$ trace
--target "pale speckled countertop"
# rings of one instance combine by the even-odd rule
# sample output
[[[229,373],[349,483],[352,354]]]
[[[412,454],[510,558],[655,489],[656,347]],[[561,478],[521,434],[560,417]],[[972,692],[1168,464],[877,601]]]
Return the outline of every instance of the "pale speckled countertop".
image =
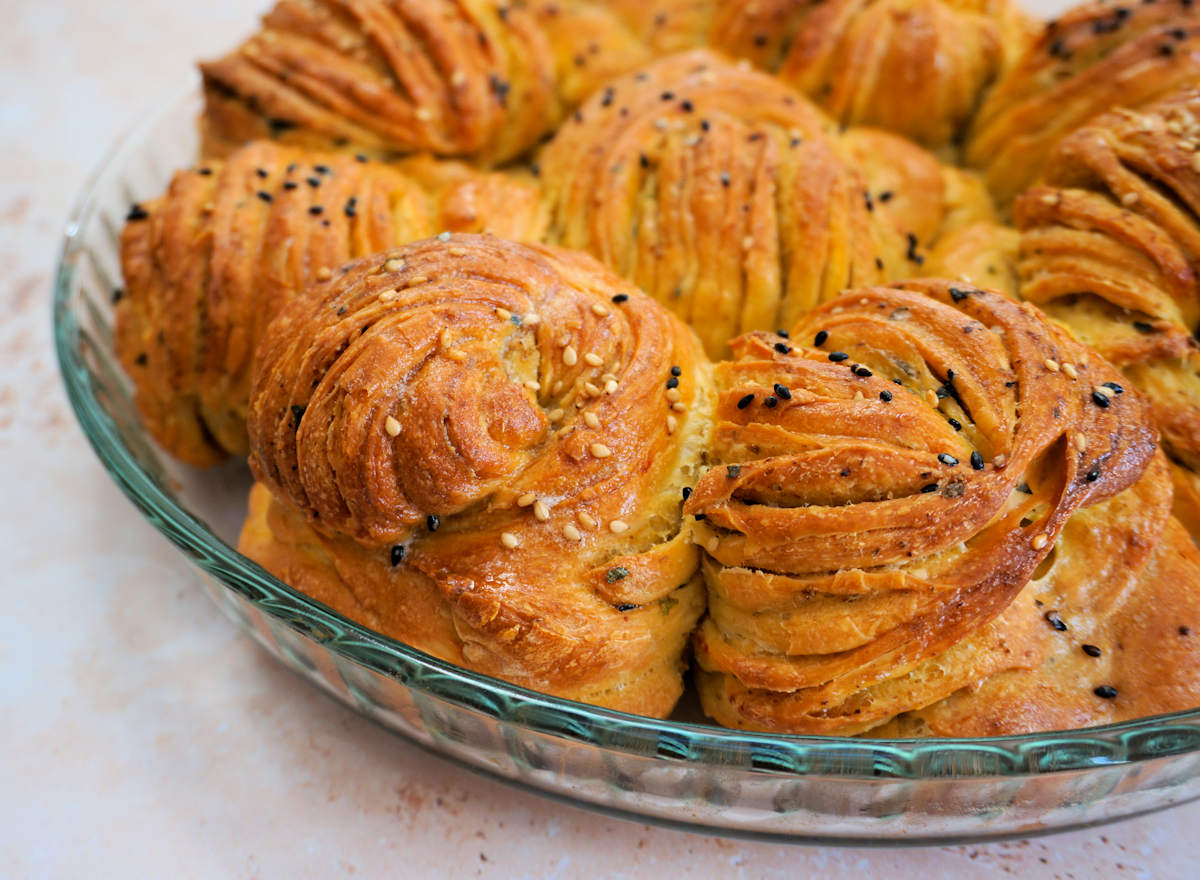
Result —
[[[190,75],[192,59],[225,49],[252,27],[259,2],[142,0],[118,4],[0,0],[0,289],[5,309],[0,329],[0,562],[5,611],[0,620],[0,859],[0,877],[112,877],[283,878],[361,876],[604,877],[877,877],[937,879],[947,877],[1193,877],[1200,873],[1200,803],[1099,829],[1022,842],[905,851],[788,847],[704,837],[605,818],[510,789],[423,752],[339,706],[282,668],[231,626],[196,588],[186,561],[140,517],[103,472],[70,415],[50,346],[49,296],[55,250],[72,199],[112,138],[141,111],[176,93]]]

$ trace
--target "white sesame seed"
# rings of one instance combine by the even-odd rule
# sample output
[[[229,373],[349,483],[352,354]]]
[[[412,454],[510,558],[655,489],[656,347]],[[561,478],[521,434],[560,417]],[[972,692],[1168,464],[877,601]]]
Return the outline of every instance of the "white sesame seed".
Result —
[[[589,450],[593,456],[599,459],[603,459],[611,456],[612,453],[609,447],[601,443],[595,443],[590,445]]]
[[[599,356],[592,352],[589,352],[584,355],[584,361],[589,365],[595,367],[599,367],[603,365],[603,359]]]
[[[450,240],[452,234],[448,231],[441,231],[437,236],[438,240],[444,243]]]
[[[498,306],[495,310],[496,316],[502,321],[509,321],[513,314],[508,310]]]
[[[323,266],[316,270],[315,276],[318,281],[327,281],[331,279],[332,275],[332,270],[327,267]]]
[[[423,275],[416,275],[407,280],[407,286],[411,287],[425,283],[429,280],[427,276]]]
[[[386,290],[379,294],[378,300],[382,302],[390,302],[396,299],[401,294],[398,290],[393,288],[393,289]]]
[[[676,388],[668,388],[665,393],[666,399],[672,403],[680,401],[682,396],[680,391]]]
[[[389,272],[397,272],[406,267],[405,261],[397,258],[387,260],[384,264],[384,269]]]
[[[1040,200],[1044,203],[1051,206],[1059,204],[1061,198],[1059,193],[1055,192],[1056,193],[1046,193],[1041,196]]]
[[[540,391],[540,383],[536,381],[531,380],[524,382],[524,387],[531,391],[536,392]]]
[[[1074,437],[1075,447],[1081,452],[1085,452],[1088,445],[1087,437],[1082,433],[1076,433]]]
[[[562,356],[564,364],[569,367],[576,365],[578,358],[577,354],[574,348],[568,345],[564,350]]]
[[[686,412],[686,406],[683,402],[679,401],[671,404],[671,410],[678,412]]]
[[[600,396],[601,392],[599,388],[594,384],[590,382],[584,382],[584,390],[588,396],[595,397]]]
[[[585,511],[579,511],[577,514],[578,521],[587,528],[595,528],[597,524],[597,520]]]
[[[563,536],[572,541],[580,541],[582,536],[579,530],[575,525],[568,523],[563,527],[562,532]]]
[[[1106,398],[1110,398],[1112,394],[1111,389],[1108,388],[1102,385],[1098,385],[1093,388],[1093,393],[1100,395]]]
[[[605,392],[609,394],[615,393],[619,386],[615,379],[611,379],[607,381],[606,380],[604,388]]]
[[[1044,534],[1039,534],[1032,539],[1032,545],[1034,549],[1039,550],[1045,547],[1048,542],[1048,537]]]
[[[673,434],[677,428],[677,418],[674,416],[669,414],[666,420],[667,434]]]
[[[1121,196],[1121,201],[1122,205],[1129,206],[1139,202],[1139,195],[1135,192],[1127,192]]]
[[[1044,362],[1044,366],[1051,372],[1058,372],[1060,368],[1059,363],[1053,359],[1047,358]]]
[[[617,519],[611,521],[609,524],[609,529],[612,533],[617,534],[623,533],[629,529],[629,525],[622,520]]]
[[[433,115],[432,111],[426,107],[421,107],[416,109],[414,114],[416,118],[423,121],[427,121],[431,119]]]
[[[1070,378],[1075,381],[1078,377],[1078,373],[1074,364],[1068,362],[1061,365],[1062,372]]]
[[[602,318],[610,315],[610,311],[605,305],[598,303],[594,303],[591,308],[592,312],[597,316]]]
[[[719,539],[715,536],[710,536],[705,542],[704,546],[707,552],[714,555],[719,546]]]
[[[385,429],[388,435],[394,437],[398,436],[401,431],[401,426],[398,420],[389,415],[385,421]]]
[[[532,327],[540,323],[540,315],[531,312],[524,315],[522,321],[523,325]]]
[[[448,253],[454,256],[459,256],[457,257],[465,256],[468,252],[466,248],[456,246],[448,249]]]
[[[560,408],[556,408],[548,413],[548,419],[552,422],[556,422],[562,419],[566,412]]]
[[[749,250],[754,244],[754,237],[750,235],[743,236],[742,245],[744,250]]]
[[[562,391],[563,387],[563,382],[560,380],[556,380],[552,385],[550,390],[551,394],[557,395]]]
[[[517,501],[517,505],[522,508],[530,506],[537,500],[535,494],[531,492],[527,492],[518,497]]]
[[[500,536],[500,542],[505,548],[514,549],[520,545],[520,539],[515,534],[508,532],[502,532]]]
[[[537,500],[533,505],[533,512],[536,519],[542,522],[548,521],[550,517],[549,509],[543,501]]]
[[[448,328],[444,328],[440,331],[439,338],[439,343],[444,348],[449,348],[451,341],[450,332]]]
[[[861,390],[857,390],[854,397],[854,400],[859,401],[864,400],[865,396]]]
[[[594,412],[588,411],[583,414],[583,419],[586,425],[591,428],[596,429],[600,428],[600,421],[598,416]]]
[[[446,354],[447,357],[452,360],[460,363],[466,360],[467,357],[465,353],[459,350],[449,350]]]
[[[931,389],[927,389],[926,394],[926,400],[930,406],[938,407],[939,403],[939,400],[935,392]]]
[[[617,377],[614,373],[610,372],[606,372],[600,376],[600,380],[604,382],[617,381]]]

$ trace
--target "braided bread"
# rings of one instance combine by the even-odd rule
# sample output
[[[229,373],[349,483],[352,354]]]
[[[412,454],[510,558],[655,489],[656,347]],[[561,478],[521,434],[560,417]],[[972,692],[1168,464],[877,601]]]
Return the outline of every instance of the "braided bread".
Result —
[[[552,242],[588,251],[666,305],[697,330],[710,355],[726,352],[728,339],[742,330],[783,327],[848,285],[882,280],[889,267],[896,278],[906,263],[903,239],[866,209],[869,199],[863,180],[833,142],[827,122],[812,105],[770,76],[702,50],[661,59],[638,73],[615,80],[584,104],[539,156]]]
[[[271,325],[261,345],[250,412],[251,465],[258,479],[240,549],[283,579],[372,628],[454,663],[552,694],[655,716],[668,713],[680,694],[685,641],[704,605],[695,550],[681,526],[681,488],[693,479],[706,441],[711,393],[710,369],[692,333],[666,311],[583,255],[474,235],[422,242],[351,263],[292,302]]]
[[[1163,0],[1159,2],[1118,5],[1101,1],[1078,7],[1049,23],[1007,75],[991,90],[972,123],[964,154],[968,164],[985,169],[989,189],[1005,204],[1035,181],[1051,150],[1062,137],[1114,105],[1137,107],[1181,85],[1195,82],[1200,73],[1200,13],[1191,0]]]
[[[431,194],[401,170],[336,154],[315,154],[259,142],[238,150],[225,162],[213,162],[176,174],[163,197],[134,207],[121,238],[121,259],[125,288],[116,310],[116,351],[137,389],[137,401],[145,426],[170,453],[189,463],[204,466],[247,451],[245,417],[255,347],[268,321],[294,293],[352,257],[371,253],[445,228],[471,230],[485,228],[520,238],[536,225],[537,201],[527,186],[514,179],[443,166]],[[434,178],[427,161],[420,170],[426,181]]]
[[[809,733],[860,733],[1007,670],[1043,668],[1051,646],[1037,595],[1023,589],[1054,552],[1078,565],[1066,528],[1078,509],[1119,497],[1128,510],[1145,510],[1161,532],[1168,515],[1161,462],[1140,492],[1158,493],[1159,506],[1126,497],[1155,454],[1154,431],[1145,400],[1119,385],[1120,374],[1029,307],[1015,304],[997,293],[931,280],[850,292],[807,316],[792,332],[809,350],[761,333],[734,342],[737,359],[717,366],[712,469],[699,481],[684,511],[697,516],[696,537],[708,552],[702,567],[709,593],[709,614],[695,636],[700,694],[705,711],[727,726]],[[1175,545],[1179,625],[1193,622],[1200,607],[1200,559]],[[1113,558],[1114,578],[1097,577],[1098,591],[1121,579],[1144,586],[1156,569],[1145,560]],[[995,719],[998,733],[1036,728],[1036,701],[1026,713]],[[1183,708],[1200,695],[1195,683],[1172,692],[1183,702],[1160,705],[1155,711]],[[1096,720],[1128,715],[1092,695]],[[1136,679],[1141,658],[1129,657],[1125,674]],[[1137,535],[1143,540],[1156,532],[1153,522]],[[1184,666],[1170,681],[1191,676]]]
[[[1187,86],[1138,111],[1117,110],[1103,115],[1064,138],[1046,162],[1043,185],[1033,187],[1015,202],[1014,215],[1021,232],[1021,293],[1122,369],[1129,381],[1149,396],[1169,454],[1190,473],[1178,475],[1180,513],[1194,521],[1186,512],[1200,466],[1200,352],[1192,332],[1200,323],[1200,285],[1195,268],[1200,262],[1200,153],[1200,89]]]

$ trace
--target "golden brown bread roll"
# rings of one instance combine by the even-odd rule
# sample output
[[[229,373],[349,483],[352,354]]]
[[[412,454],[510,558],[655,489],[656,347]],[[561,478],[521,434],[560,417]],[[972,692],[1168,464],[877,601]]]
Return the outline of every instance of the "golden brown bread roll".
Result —
[[[983,91],[1030,41],[1033,28],[1030,18],[1010,0],[698,0],[613,0],[613,5],[641,38],[659,53],[678,51],[704,44],[747,59],[805,93],[841,123],[878,125],[933,147],[947,145],[963,130]]]
[[[685,641],[704,605],[695,549],[682,527],[681,490],[693,480],[706,444],[711,404],[711,370],[693,333],[665,310],[583,254],[474,236],[425,241],[351,263],[292,301],[270,326],[260,348],[249,420],[253,469],[260,482],[239,547],[273,573],[365,625],[449,661],[544,692],[643,714],[666,715],[680,694]]]
[[[487,230],[520,237],[533,231],[538,213],[536,190],[518,179],[471,171],[461,166],[417,161],[413,166],[429,183],[429,192],[403,171],[337,154],[316,154],[259,142],[236,151],[226,162],[213,162],[176,174],[163,197],[135,207],[121,236],[121,258],[125,289],[116,311],[116,350],[137,391],[137,403],[146,427],[170,453],[193,465],[210,465],[230,454],[246,454],[245,418],[254,350],[267,322],[294,293],[352,257],[373,253],[444,229]]]
[[[261,30],[228,56],[202,64],[206,102],[203,127],[207,152],[218,156],[247,141],[271,137],[310,148],[351,146],[384,155],[426,151],[445,156],[469,156],[490,164],[520,155],[555,127],[565,111],[606,77],[644,62],[648,52],[603,5],[569,0],[524,3],[484,0],[280,0],[263,19]]]
[[[1129,381],[1149,396],[1169,454],[1191,473],[1178,476],[1180,514],[1194,522],[1185,510],[1200,462],[1200,352],[1193,334],[1200,323],[1200,286],[1195,267],[1200,264],[1200,152],[1200,89],[1190,85],[1136,111],[1121,109],[1106,113],[1064,138],[1049,157],[1044,170],[1044,184],[1029,189],[1014,204],[1014,215],[1021,232],[1021,296],[1035,303],[1123,370]]]
[[[1200,72],[1200,11],[1191,0],[1162,0],[1152,3],[1092,3],[1078,7],[1048,23],[1023,56],[989,93],[972,122],[964,154],[968,164],[985,170],[988,187],[1004,205],[1036,180],[1051,150],[1061,138],[1099,114],[1119,105],[1135,108],[1179,86],[1195,82]]]
[[[717,365],[712,467],[699,481],[684,510],[697,516],[696,538],[705,548],[709,611],[695,638],[700,696],[706,713],[728,726],[801,733],[860,733],[1011,670],[1037,670],[1033,678],[1059,676],[1047,663],[1058,635],[1039,592],[1024,589],[1041,568],[1064,566],[1056,590],[1083,590],[1071,611],[1092,614],[1098,631],[1147,644],[1163,626],[1193,626],[1200,610],[1200,563],[1185,541],[1157,542],[1169,519],[1169,489],[1161,460],[1142,476],[1156,449],[1148,402],[1121,386],[1117,371],[1028,306],[1014,303],[997,293],[938,280],[849,292],[801,320],[788,340],[762,333],[743,337],[733,345],[738,359]],[[1097,677],[1075,701],[1074,725],[1189,707],[1200,700],[1194,646],[1185,665],[1162,671],[1144,649],[1110,658],[1102,668],[1128,682],[1156,675],[1158,698],[1114,701],[1090,691],[1112,683]],[[1023,710],[990,720],[992,733],[1013,733],[1057,725],[1057,711],[1018,691],[1007,698]],[[1129,528],[1134,553],[1112,555],[1089,528],[1068,529],[1077,510],[1111,503],[1110,534]],[[1161,595],[1155,576],[1166,568],[1174,572],[1177,597],[1159,611],[1121,622],[1128,595]]]
[[[775,79],[704,50],[664,58],[634,74],[617,79],[587,101],[540,155],[541,178],[549,212],[551,241],[590,252],[671,309],[698,332],[708,352],[716,357],[727,350],[727,341],[739,331],[783,327],[846,286],[879,281],[891,270],[896,278],[908,264],[901,236],[868,210],[869,197],[863,180],[831,138],[828,122],[814,106]]]

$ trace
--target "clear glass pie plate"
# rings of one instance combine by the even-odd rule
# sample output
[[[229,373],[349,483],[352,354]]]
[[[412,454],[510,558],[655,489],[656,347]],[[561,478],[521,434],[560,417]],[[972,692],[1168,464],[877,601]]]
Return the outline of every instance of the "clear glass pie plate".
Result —
[[[206,591],[227,615],[285,664],[356,710],[437,753],[526,788],[614,814],[699,830],[788,841],[888,844],[941,843],[1037,833],[1096,824],[1200,798],[1200,710],[1092,729],[1024,736],[976,739],[879,740],[751,734],[707,726],[692,709],[660,722],[541,695],[446,664],[349,621],[277,580],[233,549],[250,479],[244,463],[202,472],[178,465],[160,451],[138,425],[129,384],[119,370],[112,348],[112,294],[120,285],[117,237],[131,203],[161,193],[172,171],[194,161],[199,97],[192,91],[124,136],[86,188],[67,227],[54,298],[55,339],[64,382],[81,425],[106,469],[144,515],[198,567]]]

